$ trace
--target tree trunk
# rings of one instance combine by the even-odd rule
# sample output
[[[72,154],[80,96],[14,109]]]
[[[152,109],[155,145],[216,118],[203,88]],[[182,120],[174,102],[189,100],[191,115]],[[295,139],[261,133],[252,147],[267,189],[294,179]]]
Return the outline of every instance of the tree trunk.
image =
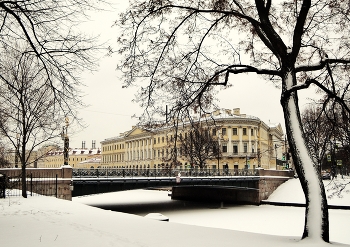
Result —
[[[22,196],[25,198],[27,198],[27,193],[26,178],[26,168],[25,164],[22,164],[21,168],[22,168],[21,176],[22,188]]]
[[[305,221],[304,230],[302,238],[322,239],[324,241],[329,242],[329,232],[328,209],[324,186],[317,166],[312,159],[306,144],[302,127],[300,114],[299,110],[297,93],[295,92],[288,95],[282,95],[281,102],[284,113],[286,130],[291,152],[297,173],[299,177],[301,185],[305,195],[306,202]],[[293,85],[293,81],[295,81],[295,74],[291,72],[286,73],[284,84],[288,90]]]

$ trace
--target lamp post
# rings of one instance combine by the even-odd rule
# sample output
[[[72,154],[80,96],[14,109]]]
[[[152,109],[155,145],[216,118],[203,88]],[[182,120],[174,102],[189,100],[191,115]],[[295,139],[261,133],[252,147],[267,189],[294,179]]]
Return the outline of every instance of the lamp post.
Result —
[[[16,146],[15,161],[15,168],[18,168],[19,152],[19,141],[20,135],[18,134],[16,134]]]
[[[65,127],[64,125],[62,131],[61,135],[62,139],[64,142],[64,165],[68,165],[69,151],[69,139],[67,130],[68,130],[69,123],[69,119],[67,116],[65,119]]]
[[[275,144],[274,148],[275,146],[275,156],[276,168],[276,172],[278,169],[277,162],[278,164],[277,159],[277,144]]]
[[[218,136],[217,141],[218,139],[217,154],[217,163],[218,161],[217,165],[218,163],[218,169],[220,173],[220,134],[221,134],[219,130],[218,132]]]

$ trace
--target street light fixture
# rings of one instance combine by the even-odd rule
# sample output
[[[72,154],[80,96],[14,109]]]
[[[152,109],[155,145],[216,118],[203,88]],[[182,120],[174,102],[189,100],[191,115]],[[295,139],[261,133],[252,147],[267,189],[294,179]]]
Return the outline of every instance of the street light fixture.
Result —
[[[275,155],[276,169],[277,172],[278,168],[277,163],[278,165],[277,158],[277,144],[274,145],[275,149]]]
[[[18,168],[19,152],[19,146],[20,136],[17,132],[16,137],[16,146],[15,161],[15,168]]]
[[[69,151],[69,139],[67,130],[68,130],[69,123],[69,119],[67,116],[65,119],[65,127],[64,125],[62,131],[61,135],[62,139],[64,142],[64,165],[68,165]]]

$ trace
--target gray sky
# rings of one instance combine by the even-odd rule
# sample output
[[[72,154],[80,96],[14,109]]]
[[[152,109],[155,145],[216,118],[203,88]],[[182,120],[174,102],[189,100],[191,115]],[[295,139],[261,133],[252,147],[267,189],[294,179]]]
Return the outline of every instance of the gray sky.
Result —
[[[122,82],[119,78],[121,74],[115,69],[119,58],[117,54],[107,58],[102,52],[98,71],[94,72],[84,72],[82,80],[86,87],[82,89],[84,95],[83,100],[89,107],[81,110],[80,115],[87,127],[78,131],[74,126],[70,127],[70,145],[73,149],[81,147],[82,140],[86,142],[86,147],[91,148],[92,139],[96,141],[96,147],[100,147],[100,142],[107,138],[117,136],[121,133],[131,129],[138,121],[130,116],[141,113],[142,109],[132,101],[137,90],[137,88],[122,89]],[[266,123],[281,123],[284,130],[284,122],[282,109],[280,103],[280,89],[276,89],[271,83],[263,80],[253,73],[248,75],[232,75],[231,79],[233,83],[233,87],[220,92],[217,96],[220,100],[218,104],[221,108],[240,108],[242,113],[255,116],[259,118]],[[102,12],[93,15],[90,22],[84,24],[83,27],[87,33],[101,36],[101,42],[109,42],[112,46],[116,47],[116,40],[118,36],[118,31],[116,27],[112,28],[112,24],[118,17],[118,13],[127,7],[128,1],[121,1],[121,4],[116,4],[116,11]],[[314,90],[309,90],[299,94],[300,104],[302,109],[306,104],[308,95],[312,95]]]

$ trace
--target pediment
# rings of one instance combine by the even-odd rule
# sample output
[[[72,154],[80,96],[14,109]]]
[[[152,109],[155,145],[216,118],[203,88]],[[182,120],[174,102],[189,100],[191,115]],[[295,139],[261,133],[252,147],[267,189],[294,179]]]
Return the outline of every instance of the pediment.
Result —
[[[131,138],[135,136],[145,135],[146,134],[150,135],[151,134],[150,132],[146,130],[136,126],[137,127],[133,127],[133,129],[128,132],[125,136],[127,138]]]

